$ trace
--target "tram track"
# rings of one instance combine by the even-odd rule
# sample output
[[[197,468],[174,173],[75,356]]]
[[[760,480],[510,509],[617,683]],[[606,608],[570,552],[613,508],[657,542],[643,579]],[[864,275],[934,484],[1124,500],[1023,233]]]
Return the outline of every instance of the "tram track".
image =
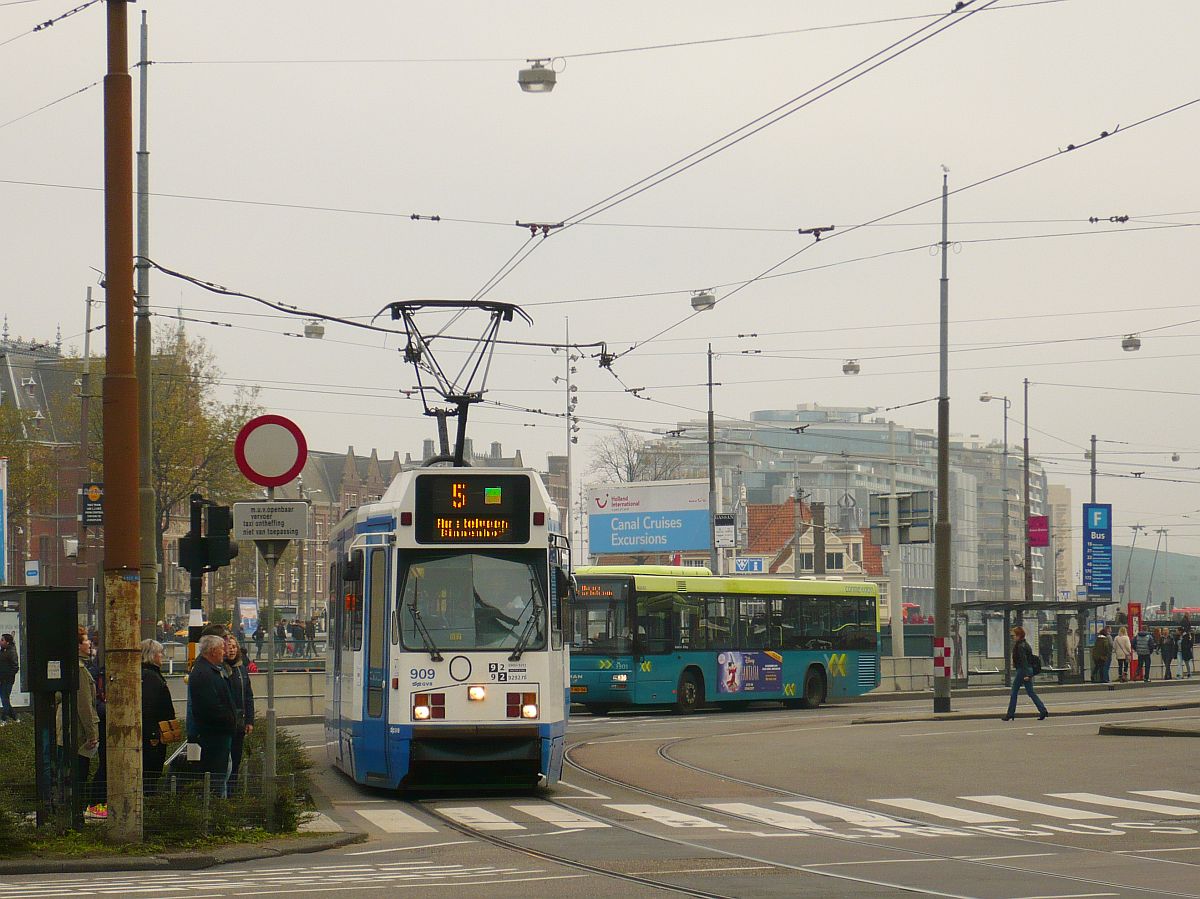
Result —
[[[1173,891],[1130,883],[1120,883],[1082,876],[962,857],[874,841],[818,832],[809,834],[815,838],[845,844],[870,847],[886,853],[933,861],[952,862],[1009,873],[1018,876],[1038,875],[1088,887],[1112,888],[1155,895],[1200,899],[1200,893]],[[672,843],[700,848],[734,858],[834,879],[857,881],[865,885],[884,886],[901,891],[943,896],[960,895],[899,883],[892,883],[822,870],[821,865],[798,865],[654,834],[645,835]],[[666,763],[704,776],[793,799],[831,802],[824,797],[802,793],[731,776],[680,760],[671,755],[670,748],[714,735],[703,735],[667,740],[657,747],[657,755]],[[601,745],[604,741],[578,743],[567,749],[563,760],[574,769],[603,783],[657,800],[712,815],[714,810],[702,804],[622,781],[582,764],[575,756],[578,750],[590,745]],[[1006,835],[1005,838],[1016,842],[1077,852],[1096,853],[1128,862],[1130,855],[1106,850]],[[758,820],[722,809],[721,816],[755,825],[761,824]],[[889,814],[891,818],[915,826],[923,826],[927,822],[897,814]],[[1142,860],[1194,867],[1198,865],[1141,856]],[[621,822],[605,819],[607,823],[640,833],[646,833]],[[872,812],[843,802],[835,802],[848,810]],[[554,803],[570,809],[569,804],[552,799]]]

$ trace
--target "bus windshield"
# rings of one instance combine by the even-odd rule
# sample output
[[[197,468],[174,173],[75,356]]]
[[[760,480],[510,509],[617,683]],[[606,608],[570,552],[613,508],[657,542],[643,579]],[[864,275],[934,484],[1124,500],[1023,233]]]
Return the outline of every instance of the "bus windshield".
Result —
[[[628,581],[621,579],[580,578],[576,597],[572,600],[572,652],[586,654],[627,654],[634,651],[628,606]]]
[[[481,552],[425,553],[409,555],[400,572],[400,606],[398,610],[405,649],[426,651],[430,640],[438,650],[514,650],[531,618],[535,623],[524,649],[544,648],[546,603],[544,585],[545,554],[534,551]]]

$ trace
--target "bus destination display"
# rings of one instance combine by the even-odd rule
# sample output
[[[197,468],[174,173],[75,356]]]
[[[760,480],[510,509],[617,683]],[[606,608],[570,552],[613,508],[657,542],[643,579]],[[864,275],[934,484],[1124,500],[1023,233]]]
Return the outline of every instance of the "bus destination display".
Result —
[[[490,475],[457,473],[453,476],[424,475],[417,477],[415,494],[416,542],[424,544],[475,544],[479,543],[520,544],[528,542],[530,522],[530,487],[528,477],[521,475]]]

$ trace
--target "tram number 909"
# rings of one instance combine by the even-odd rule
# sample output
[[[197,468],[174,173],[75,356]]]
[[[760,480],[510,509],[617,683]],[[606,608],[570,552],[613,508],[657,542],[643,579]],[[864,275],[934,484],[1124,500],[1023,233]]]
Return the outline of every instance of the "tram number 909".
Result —
[[[432,680],[435,676],[435,669],[414,668],[410,668],[410,680],[419,681]]]

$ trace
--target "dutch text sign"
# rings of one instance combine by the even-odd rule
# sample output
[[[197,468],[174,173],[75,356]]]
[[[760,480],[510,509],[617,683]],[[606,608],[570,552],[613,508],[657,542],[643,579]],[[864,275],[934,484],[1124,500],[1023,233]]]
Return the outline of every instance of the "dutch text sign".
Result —
[[[233,504],[234,536],[235,540],[293,540],[304,539],[307,534],[307,524],[308,504],[301,502],[243,502]]]
[[[1112,508],[1111,504],[1083,504],[1083,580],[1089,597],[1098,596],[1110,597],[1112,593],[1112,531],[1111,524]]]

